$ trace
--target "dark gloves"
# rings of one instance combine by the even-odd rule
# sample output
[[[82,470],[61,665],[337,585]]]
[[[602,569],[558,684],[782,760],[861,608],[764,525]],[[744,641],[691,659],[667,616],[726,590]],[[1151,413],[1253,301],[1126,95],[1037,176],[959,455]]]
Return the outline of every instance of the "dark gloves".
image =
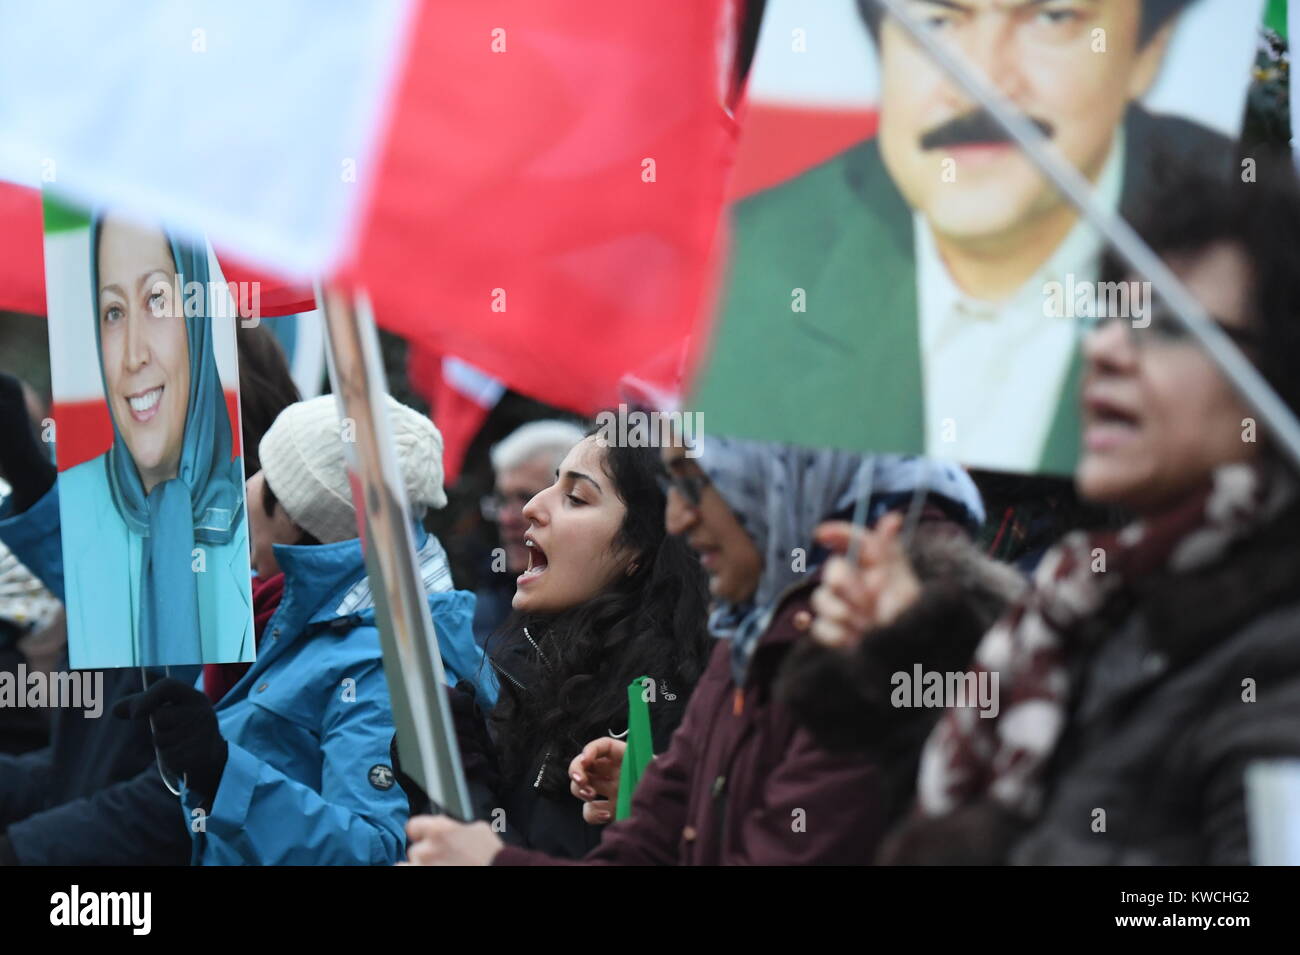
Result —
[[[0,833],[0,867],[15,866],[22,865],[14,850],[11,842],[6,835]]]
[[[55,466],[32,427],[21,383],[11,375],[0,373],[0,472],[12,487],[12,505],[15,513],[21,513],[35,503],[53,486],[56,475]]]
[[[429,797],[417,781],[403,770],[395,733],[390,745],[390,758],[395,778],[403,791],[407,795],[409,816],[431,814],[433,810]]]
[[[121,699],[113,708],[114,717],[135,719],[151,718],[155,746],[163,764],[171,773],[184,774],[187,787],[208,803],[215,797],[228,756],[228,744],[220,732],[217,718],[210,702],[204,693],[181,681],[169,677],[159,680],[144,691]]]
[[[448,698],[466,780],[472,791],[484,789],[494,791],[500,786],[500,775],[493,746],[487,730],[485,715],[477,703],[474,687],[467,681],[463,681],[448,691]],[[390,749],[395,776],[409,799],[411,815],[430,813],[431,808],[430,800],[419,784],[402,769],[395,735]]]

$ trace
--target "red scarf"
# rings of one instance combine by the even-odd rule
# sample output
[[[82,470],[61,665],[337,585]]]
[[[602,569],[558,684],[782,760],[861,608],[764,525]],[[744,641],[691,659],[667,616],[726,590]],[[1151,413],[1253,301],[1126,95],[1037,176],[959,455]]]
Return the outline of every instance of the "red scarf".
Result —
[[[283,572],[264,580],[255,578],[252,591],[255,631],[255,646],[260,648],[261,637],[267,623],[278,608],[284,589],[285,578]],[[246,663],[205,664],[203,674],[204,692],[212,703],[217,703],[247,672],[253,664]]]

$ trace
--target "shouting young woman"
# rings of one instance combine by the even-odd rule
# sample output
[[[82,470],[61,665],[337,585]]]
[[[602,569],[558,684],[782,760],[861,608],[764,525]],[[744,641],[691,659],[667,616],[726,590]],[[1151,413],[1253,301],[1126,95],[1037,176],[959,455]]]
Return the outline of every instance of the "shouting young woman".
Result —
[[[656,449],[604,444],[594,434],[579,442],[561,462],[553,484],[536,495],[524,509],[529,565],[518,577],[511,618],[487,646],[502,693],[485,734],[479,732],[473,707],[454,701],[469,780],[479,816],[504,825],[504,842],[570,858],[582,856],[599,842],[602,829],[583,820],[583,803],[569,792],[568,765],[589,739],[625,732],[628,724],[628,684],[643,676],[655,682],[650,713],[655,752],[665,749],[712,649],[706,626],[707,598],[704,572],[682,540],[666,533],[662,518],[665,503],[664,476]]]

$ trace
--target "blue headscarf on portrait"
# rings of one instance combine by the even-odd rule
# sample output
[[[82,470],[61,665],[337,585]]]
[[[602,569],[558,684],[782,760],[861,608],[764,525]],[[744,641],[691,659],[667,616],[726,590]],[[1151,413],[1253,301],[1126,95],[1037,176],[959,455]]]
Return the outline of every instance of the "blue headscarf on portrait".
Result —
[[[210,304],[212,296],[206,247],[184,244],[167,234],[180,291],[197,286],[202,294],[178,296],[172,306],[183,311],[188,342],[190,383],[182,449],[176,477],[158,483],[147,494],[109,402],[115,438],[105,458],[107,480],[115,506],[132,533],[143,538],[140,595],[137,623],[137,666],[187,665],[203,662],[195,544],[227,544],[236,532],[242,515],[242,458],[232,458],[231,426],[214,353]],[[106,399],[110,388],[104,374],[101,338],[98,254],[104,214],[92,218],[90,247],[93,312],[98,358]]]

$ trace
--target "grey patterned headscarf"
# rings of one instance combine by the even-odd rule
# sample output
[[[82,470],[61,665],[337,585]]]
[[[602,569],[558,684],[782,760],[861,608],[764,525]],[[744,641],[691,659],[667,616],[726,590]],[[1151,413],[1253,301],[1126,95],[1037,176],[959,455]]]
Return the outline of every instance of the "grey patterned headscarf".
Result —
[[[907,505],[915,489],[921,486],[972,532],[984,522],[984,511],[979,492],[966,472],[955,465],[914,456],[861,454],[715,436],[702,437],[698,463],[736,515],[763,557],[763,567],[755,595],[744,604],[719,603],[710,616],[709,627],[714,636],[733,641],[732,668],[737,685],[741,685],[759,635],[766,629],[780,594],[812,568],[813,534],[819,524],[833,516],[850,512],[868,483],[872,491],[866,520],[872,525],[884,512]],[[805,565],[796,570],[797,550],[805,555]]]

